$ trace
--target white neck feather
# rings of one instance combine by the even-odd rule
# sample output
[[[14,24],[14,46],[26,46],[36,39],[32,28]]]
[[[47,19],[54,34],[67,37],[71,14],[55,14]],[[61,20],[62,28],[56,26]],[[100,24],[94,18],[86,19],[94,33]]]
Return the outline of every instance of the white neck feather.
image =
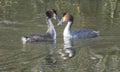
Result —
[[[71,32],[71,28],[72,22],[69,21],[66,26],[64,30],[63,35],[65,37],[70,37],[71,38],[72,37]]]
[[[56,39],[56,31],[52,22],[51,19],[48,19],[48,25],[49,23],[48,27],[49,25],[48,29],[49,27],[48,32],[49,33],[54,37],[52,38]]]
[[[71,38],[67,37],[64,37],[64,49],[69,48],[73,47],[72,46],[72,43]]]

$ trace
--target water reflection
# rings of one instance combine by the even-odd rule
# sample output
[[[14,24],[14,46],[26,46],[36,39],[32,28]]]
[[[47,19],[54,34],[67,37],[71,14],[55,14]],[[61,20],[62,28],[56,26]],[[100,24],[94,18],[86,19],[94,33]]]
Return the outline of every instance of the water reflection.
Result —
[[[66,60],[73,57],[75,53],[75,50],[73,48],[73,44],[72,39],[68,37],[64,37],[64,48],[59,49],[59,51],[58,52],[63,60]]]
[[[38,48],[41,49],[41,52],[43,52],[44,51],[45,55],[43,57],[46,64],[55,64],[56,62],[55,54],[56,56],[55,52],[56,53],[55,49],[56,51],[56,41],[52,42],[47,41],[49,42],[37,43],[31,43],[33,44],[29,43],[25,46],[22,48],[23,53],[24,52],[28,52],[32,51],[33,47],[34,49],[38,49]],[[41,48],[45,49],[43,51]],[[45,53],[45,51],[46,51],[46,52]],[[36,47],[36,48],[35,48],[35,47]]]
[[[9,20],[2,20],[4,21],[0,21],[0,24],[16,24],[16,22]]]
[[[56,62],[55,53],[57,52],[55,50],[56,46],[56,42],[47,42],[46,44],[47,48],[47,52],[48,51],[46,56],[45,59],[47,64],[55,64]]]

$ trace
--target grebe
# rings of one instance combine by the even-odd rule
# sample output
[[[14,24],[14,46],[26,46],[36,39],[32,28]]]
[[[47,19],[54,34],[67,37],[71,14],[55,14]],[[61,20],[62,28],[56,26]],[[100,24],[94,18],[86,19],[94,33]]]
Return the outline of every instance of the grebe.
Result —
[[[62,25],[62,21],[63,22],[67,21],[68,22],[64,30],[63,35],[65,37],[69,37],[73,39],[84,39],[97,37],[99,35],[99,31],[94,31],[90,29],[83,28],[79,30],[74,30],[76,31],[71,32],[71,28],[73,23],[73,16],[68,13],[65,12],[63,15],[63,16],[61,20],[58,24],[58,25]]]
[[[51,20],[51,18],[55,18],[53,19],[58,20],[59,23],[59,21],[56,10],[52,9],[47,11],[46,12],[46,19],[48,28],[46,34],[32,34],[27,36],[23,36],[21,39],[23,44],[26,44],[28,42],[37,42],[50,41],[54,41],[56,38],[56,31],[53,24]]]

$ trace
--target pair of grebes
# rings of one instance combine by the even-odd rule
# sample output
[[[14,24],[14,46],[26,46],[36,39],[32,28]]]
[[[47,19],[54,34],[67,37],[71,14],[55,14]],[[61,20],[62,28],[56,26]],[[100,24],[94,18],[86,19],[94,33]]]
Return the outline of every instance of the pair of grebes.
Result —
[[[73,16],[68,13],[67,12],[63,13],[62,19],[60,21],[57,14],[57,13],[55,9],[51,9],[51,10],[46,11],[46,18],[47,26],[48,28],[46,33],[44,34],[33,34],[25,36],[24,36],[20,39],[22,40],[22,44],[24,44],[24,45],[29,42],[34,43],[32,42],[37,42],[52,41],[56,41],[56,31],[52,22],[51,19],[52,18],[58,21],[58,24],[56,25],[62,25],[62,22],[67,22],[67,24],[63,32],[63,36],[64,40],[64,42],[66,38],[71,39],[85,39],[94,38],[98,36],[99,36],[99,31],[95,31],[90,29],[83,28],[78,30],[72,31],[71,32],[71,28],[73,23]],[[72,57],[73,55],[71,49],[65,47],[65,48],[59,50],[59,54],[64,58],[62,59],[67,59],[67,55],[68,57]]]

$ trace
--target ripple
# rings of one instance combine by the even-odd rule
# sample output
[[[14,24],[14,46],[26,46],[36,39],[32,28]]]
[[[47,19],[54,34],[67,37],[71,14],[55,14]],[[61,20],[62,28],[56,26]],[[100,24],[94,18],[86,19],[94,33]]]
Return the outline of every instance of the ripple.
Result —
[[[16,24],[16,22],[8,20],[2,20],[4,21],[0,21],[1,24]]]

